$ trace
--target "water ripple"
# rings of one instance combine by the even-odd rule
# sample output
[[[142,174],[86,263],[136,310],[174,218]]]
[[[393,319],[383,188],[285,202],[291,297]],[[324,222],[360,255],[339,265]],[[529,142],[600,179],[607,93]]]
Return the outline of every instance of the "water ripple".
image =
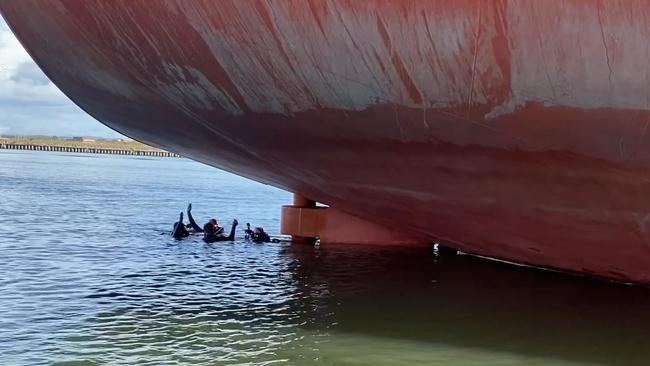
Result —
[[[216,216],[226,222],[234,217],[260,225],[277,235],[279,206],[291,200],[288,194],[181,159],[130,159],[126,157],[71,158],[64,155],[36,153],[0,154],[0,247],[3,255],[0,261],[0,365],[506,365],[646,365],[650,355],[646,335],[650,325],[650,296],[647,290],[622,287],[486,262],[466,257],[437,258],[430,252],[356,246],[307,247],[284,244],[255,245],[241,241],[206,246],[197,236],[178,242],[163,234],[188,202],[193,202],[198,220]]]

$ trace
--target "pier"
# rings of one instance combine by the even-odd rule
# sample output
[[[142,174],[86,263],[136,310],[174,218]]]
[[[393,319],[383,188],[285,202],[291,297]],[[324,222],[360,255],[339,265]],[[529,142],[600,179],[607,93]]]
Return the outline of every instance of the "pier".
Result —
[[[42,141],[28,141],[10,140],[0,141],[0,150],[18,150],[37,151],[93,154],[120,155],[154,157],[170,157],[177,158],[182,156],[171,152],[153,148],[137,142],[104,141],[93,143],[62,140]]]

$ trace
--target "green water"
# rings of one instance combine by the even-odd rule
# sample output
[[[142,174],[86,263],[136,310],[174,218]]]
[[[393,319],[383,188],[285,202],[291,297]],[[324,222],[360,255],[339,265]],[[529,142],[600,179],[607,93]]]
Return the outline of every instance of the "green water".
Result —
[[[181,159],[148,159],[21,152],[0,152],[0,274],[0,365],[648,365],[650,358],[650,291],[506,265],[465,256],[440,258],[430,251],[358,246],[328,246],[312,247],[284,244],[255,245],[242,240],[208,246],[196,238],[175,242],[165,233],[186,203],[192,201],[198,221],[215,215],[226,224],[232,217],[264,227],[277,236],[279,206],[291,200],[290,194]]]

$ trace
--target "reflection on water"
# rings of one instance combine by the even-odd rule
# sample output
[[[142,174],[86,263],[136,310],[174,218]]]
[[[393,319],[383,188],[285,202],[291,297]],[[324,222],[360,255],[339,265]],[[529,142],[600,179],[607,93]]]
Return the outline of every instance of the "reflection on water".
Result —
[[[226,206],[242,218],[246,215],[277,233],[277,222],[268,219],[277,214],[279,203],[290,199],[287,194],[263,186],[247,185],[241,180],[187,161],[138,161],[126,159],[83,160],[85,172],[101,165],[106,178],[68,179],[57,188],[56,171],[46,169],[72,158],[55,156],[35,170],[32,154],[0,156],[0,178],[13,180],[14,185],[0,187],[0,247],[2,251],[0,287],[0,363],[10,365],[124,365],[232,365],[647,365],[650,354],[647,344],[650,321],[650,291],[506,265],[464,256],[438,258],[428,251],[358,246],[330,246],[313,247],[282,244],[258,245],[242,242],[207,245],[195,238],[179,242],[157,233],[169,227],[163,218],[152,218],[154,213],[168,213],[170,224],[176,216],[176,208],[198,193],[206,198],[217,188],[221,194],[203,200],[198,208]],[[24,228],[21,224],[36,210],[50,225]],[[257,198],[257,205],[232,199],[247,195]],[[183,180],[169,172],[169,164],[183,173]],[[156,184],[149,184],[149,175],[157,178]],[[269,209],[264,201],[278,205]]]
[[[284,251],[298,263],[292,271],[298,287],[307,293],[312,289],[319,289],[318,293],[307,298],[320,304],[309,316],[318,324],[315,329],[331,326],[329,340],[321,345],[324,358],[344,364],[435,364],[468,365],[567,364],[647,365],[650,354],[647,344],[650,327],[650,295],[647,290],[603,283],[485,261],[467,256],[436,258],[414,251],[343,247],[326,247],[310,250],[306,248],[288,247]]]

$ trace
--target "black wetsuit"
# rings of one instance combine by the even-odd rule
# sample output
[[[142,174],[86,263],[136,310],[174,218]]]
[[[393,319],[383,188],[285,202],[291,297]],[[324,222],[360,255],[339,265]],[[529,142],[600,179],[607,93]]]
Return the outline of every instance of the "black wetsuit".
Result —
[[[196,223],[191,214],[191,208],[188,208],[187,214],[188,216],[189,224],[188,226],[192,228],[196,233],[202,233],[205,231]]]
[[[224,230],[223,227],[219,226],[214,227],[216,226],[211,222],[207,222],[209,223],[204,224],[202,231],[204,234],[217,235],[223,235]]]
[[[190,235],[185,226],[183,223],[183,213],[181,212],[180,214],[179,221],[175,223],[174,224],[172,233],[172,237],[176,239],[180,239],[186,237]]]
[[[250,240],[255,243],[267,243],[271,242],[271,238],[269,236],[265,231],[262,230],[258,233],[252,232],[250,235]]]
[[[235,237],[235,231],[238,224],[237,220],[234,220],[232,225],[230,234],[227,236],[220,234],[223,231],[218,231],[209,223],[204,226],[204,236],[203,240],[208,243],[211,243],[223,241],[233,241]]]

